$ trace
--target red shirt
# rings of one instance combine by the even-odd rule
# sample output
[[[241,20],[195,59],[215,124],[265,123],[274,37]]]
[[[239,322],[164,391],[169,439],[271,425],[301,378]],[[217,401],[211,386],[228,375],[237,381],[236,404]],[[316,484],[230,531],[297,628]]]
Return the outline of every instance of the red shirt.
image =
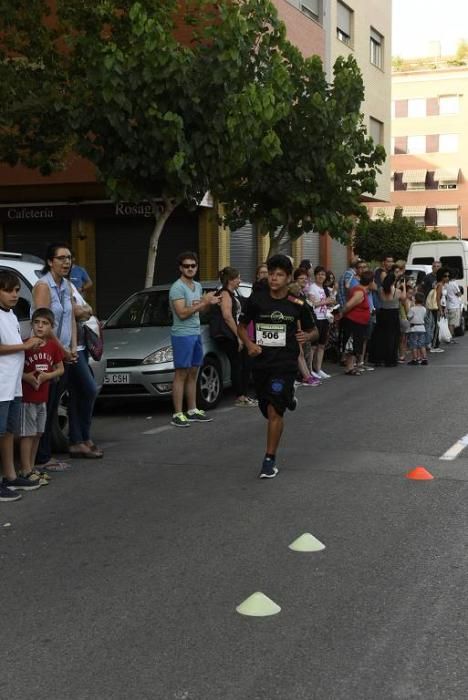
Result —
[[[47,340],[44,346],[31,350],[25,352],[25,356],[24,373],[35,373],[37,377],[41,372],[50,372],[54,370],[55,365],[63,360],[64,355],[61,349],[55,340]],[[36,390],[31,384],[22,381],[23,398],[23,402],[28,403],[43,403],[47,402],[49,393],[49,381],[45,382]]]
[[[358,292],[362,292],[364,296],[363,300],[346,313],[345,316],[356,323],[363,325],[367,325],[370,320],[370,310],[367,291],[363,286],[358,285],[350,289],[348,301]]]

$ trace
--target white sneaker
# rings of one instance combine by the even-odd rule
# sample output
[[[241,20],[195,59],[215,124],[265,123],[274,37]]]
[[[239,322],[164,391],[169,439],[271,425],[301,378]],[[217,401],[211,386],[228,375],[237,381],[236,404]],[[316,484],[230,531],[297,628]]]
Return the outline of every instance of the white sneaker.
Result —
[[[322,379],[320,373],[313,371],[311,371],[311,376],[315,377],[317,379]]]
[[[321,379],[326,379],[331,378],[331,375],[327,373],[322,370],[321,370],[317,373]]]
[[[430,351],[432,353],[441,353],[445,352],[445,350],[439,347],[440,348],[431,348]]]

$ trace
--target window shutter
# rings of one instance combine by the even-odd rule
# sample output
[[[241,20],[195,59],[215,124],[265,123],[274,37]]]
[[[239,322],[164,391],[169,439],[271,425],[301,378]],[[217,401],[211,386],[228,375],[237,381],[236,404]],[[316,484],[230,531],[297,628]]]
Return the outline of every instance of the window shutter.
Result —
[[[427,116],[434,116],[439,115],[439,103],[438,98],[427,98],[426,106]]]
[[[438,183],[435,179],[435,171],[429,171],[427,172],[426,183],[426,189],[432,190],[436,189],[437,191],[438,187]]]
[[[405,191],[407,188],[407,184],[403,182],[403,173],[401,172],[395,172],[394,175],[394,190],[397,191]]]
[[[427,135],[426,138],[426,151],[427,153],[431,153],[438,152],[439,150],[439,136],[440,135],[437,134],[433,135]]]
[[[408,115],[408,100],[395,100],[395,117],[398,118],[407,117]]]
[[[437,226],[437,209],[431,207],[426,209],[425,220],[425,225],[428,226]]]
[[[345,34],[349,37],[351,37],[351,13],[350,9],[343,5],[342,3],[338,2],[337,7],[337,24],[339,29]]]
[[[407,152],[407,137],[405,136],[397,136],[399,137],[395,137],[395,154],[406,154]]]

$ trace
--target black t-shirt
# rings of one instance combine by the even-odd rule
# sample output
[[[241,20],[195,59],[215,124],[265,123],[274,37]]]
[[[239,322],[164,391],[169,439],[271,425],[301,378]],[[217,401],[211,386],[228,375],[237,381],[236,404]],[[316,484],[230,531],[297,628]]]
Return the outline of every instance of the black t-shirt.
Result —
[[[297,370],[297,360],[299,353],[299,345],[295,337],[298,327],[298,321],[300,321],[301,329],[307,332],[316,327],[308,303],[290,294],[282,299],[273,299],[268,288],[253,292],[249,298],[239,320],[244,325],[254,322],[254,342],[262,346],[262,353],[254,358],[254,369],[280,369],[286,372],[293,372]]]

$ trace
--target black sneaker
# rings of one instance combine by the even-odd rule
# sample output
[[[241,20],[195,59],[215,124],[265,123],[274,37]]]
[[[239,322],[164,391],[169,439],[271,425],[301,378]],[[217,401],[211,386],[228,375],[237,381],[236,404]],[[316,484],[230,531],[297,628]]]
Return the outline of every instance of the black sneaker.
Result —
[[[428,364],[428,360],[426,359],[422,359],[420,362],[421,365],[423,366],[427,366]]]
[[[275,464],[275,460],[271,458],[265,458],[263,461],[262,467],[259,477],[261,479],[265,478],[270,479],[275,477],[278,473],[278,469]]]
[[[419,364],[419,361],[417,360],[412,360],[406,363],[409,365],[414,366],[415,366]]]
[[[203,410],[195,409],[185,414],[189,422],[211,422],[213,419],[207,416]]]
[[[178,413],[173,415],[171,422],[171,424],[177,427],[187,428],[189,427],[189,423],[187,418],[184,413]]]
[[[4,488],[12,491],[23,490],[27,490],[25,491],[40,489],[41,485],[38,481],[35,482],[23,477],[17,477],[13,480],[8,480],[4,478],[2,483]]]
[[[20,494],[5,487],[0,482],[0,502],[11,502],[19,500],[23,497]]]

